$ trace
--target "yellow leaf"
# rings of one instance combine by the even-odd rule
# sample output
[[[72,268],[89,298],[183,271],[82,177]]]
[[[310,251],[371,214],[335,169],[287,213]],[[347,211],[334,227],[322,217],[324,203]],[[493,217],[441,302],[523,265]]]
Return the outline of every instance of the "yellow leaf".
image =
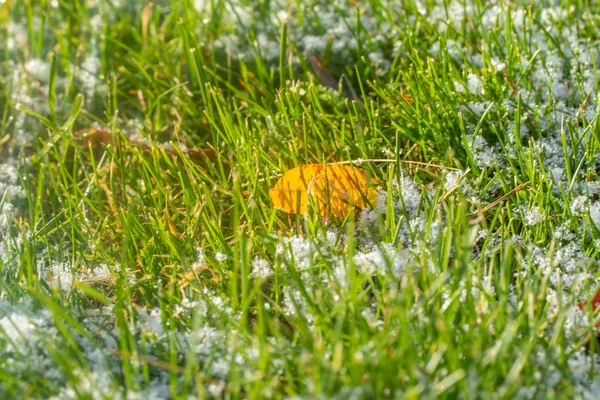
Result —
[[[269,192],[270,197],[276,207],[292,214],[305,214],[308,209],[309,201],[315,205],[320,215],[325,216],[333,216],[342,219],[356,209],[363,209],[369,206],[375,199],[378,191],[368,186],[374,183],[369,177],[365,170],[347,164],[309,164],[287,171]]]
[[[309,187],[309,194],[314,196],[317,200],[320,214],[326,216],[333,215],[341,219],[343,218],[355,209],[363,209],[368,207],[374,202],[377,195],[377,191],[371,187],[374,183],[369,177],[367,171],[350,165],[336,164],[326,164],[322,173],[315,177],[312,187]]]
[[[313,182],[314,178],[322,173],[324,168],[324,164],[310,164],[295,168],[286,172],[269,192],[269,196],[276,207],[281,209],[290,214],[305,214],[308,209],[308,196],[309,185]]]

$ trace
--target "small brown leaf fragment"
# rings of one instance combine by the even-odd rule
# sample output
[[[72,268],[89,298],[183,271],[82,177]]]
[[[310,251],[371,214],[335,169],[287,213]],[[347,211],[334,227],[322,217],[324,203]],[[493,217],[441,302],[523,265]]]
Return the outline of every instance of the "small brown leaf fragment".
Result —
[[[106,130],[93,128],[85,129],[73,133],[76,139],[85,147],[89,147],[96,148],[103,144],[108,145],[112,143],[116,143],[116,138],[113,137],[110,132]]]
[[[93,128],[85,129],[73,133],[74,136],[81,145],[85,147],[97,148],[103,145],[107,146],[111,144],[116,146],[117,142],[117,136],[112,134],[108,130]],[[204,149],[186,148],[182,145],[181,153],[186,154],[196,163],[208,160],[214,160],[216,157],[216,152],[212,149]],[[148,152],[152,151],[153,146],[147,143],[129,140],[123,136],[124,140],[128,141],[132,145],[143,151]],[[170,147],[161,146],[160,149],[164,150],[168,155],[179,156],[180,154],[177,150],[169,146]]]
[[[0,138],[0,146],[5,145],[3,144],[7,143],[10,138],[10,137],[7,133],[4,137]]]
[[[142,21],[142,38],[144,43],[146,44],[148,40],[148,27],[150,18],[152,11],[153,5],[152,1],[145,6],[143,10],[141,19]]]
[[[598,289],[591,303],[592,311],[595,312],[600,305],[600,289]],[[582,312],[588,303],[584,300],[578,304],[578,307]],[[595,325],[596,327],[600,327],[600,320],[598,320]]]
[[[173,236],[178,237],[180,236],[172,220],[168,205],[169,204],[165,205],[165,214],[168,226],[170,232]]]
[[[186,154],[195,162],[210,160],[214,160],[216,157],[216,152],[212,149],[197,149],[192,148],[188,149],[181,149],[182,154]],[[177,151],[173,149],[163,148],[168,154],[177,156],[179,155]]]
[[[317,75],[320,81],[323,86],[332,89],[337,89],[338,85],[338,81],[336,81],[329,71],[327,71],[320,60],[312,53],[308,53],[307,58],[313,70]]]

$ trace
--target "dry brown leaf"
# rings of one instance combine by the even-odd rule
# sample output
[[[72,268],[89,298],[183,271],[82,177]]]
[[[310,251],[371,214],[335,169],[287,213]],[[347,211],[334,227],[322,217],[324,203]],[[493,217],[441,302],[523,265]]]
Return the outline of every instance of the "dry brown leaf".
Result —
[[[151,2],[147,4],[143,10],[142,15],[142,34],[143,42],[146,44],[148,41],[148,28],[151,15],[153,6],[153,2]]]
[[[270,197],[276,207],[290,214],[305,214],[309,207],[309,201],[313,203],[320,215],[328,217],[333,216],[342,219],[357,209],[364,209],[374,202],[377,192],[372,186],[375,182],[371,179],[365,170],[351,165],[339,164],[309,164],[292,169],[286,172],[269,192]]]
[[[592,311],[596,311],[600,305],[600,289],[598,289],[591,303],[592,309]],[[587,305],[587,301],[584,300],[578,304],[579,309],[583,311]],[[595,325],[596,327],[600,327],[600,320],[598,320]]]
[[[94,128],[88,128],[73,133],[74,137],[85,147],[98,148],[102,145],[117,145],[117,137],[107,130]],[[206,161],[206,159],[213,160],[216,156],[215,150],[209,149],[181,148],[181,153],[186,154],[195,162]],[[150,152],[153,148],[152,146],[146,143],[128,140],[129,143],[135,146],[142,151]],[[170,147],[159,147],[170,155],[177,156],[179,155],[178,151]],[[126,141],[128,138],[124,137]]]
[[[112,143],[116,143],[116,137],[113,137],[109,131],[101,129],[93,128],[88,129],[84,129],[73,133],[74,137],[85,147],[91,147],[93,148],[100,147],[100,145],[109,145]]]
[[[7,133],[4,137],[0,138],[0,147],[4,145],[6,143],[7,143],[10,138],[10,137]]]

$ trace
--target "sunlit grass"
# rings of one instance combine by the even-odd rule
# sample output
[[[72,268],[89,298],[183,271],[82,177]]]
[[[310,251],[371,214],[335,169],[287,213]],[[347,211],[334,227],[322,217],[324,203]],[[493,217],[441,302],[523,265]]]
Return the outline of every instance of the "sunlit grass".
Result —
[[[597,94],[597,7],[573,1],[551,4],[411,1],[401,6],[381,0],[360,3],[171,1],[152,3],[116,1],[90,2],[6,1],[0,9],[0,388],[5,397],[108,398],[248,398],[319,397],[384,398],[570,397],[597,394],[597,348],[592,307],[577,307],[597,290],[599,209]],[[284,171],[300,165],[353,160],[381,182],[375,207],[343,221],[321,217],[313,209],[305,216],[285,214],[274,207],[267,193]],[[80,130],[97,127],[110,132],[110,140],[87,147]],[[191,157],[185,149],[208,150],[211,157]]]

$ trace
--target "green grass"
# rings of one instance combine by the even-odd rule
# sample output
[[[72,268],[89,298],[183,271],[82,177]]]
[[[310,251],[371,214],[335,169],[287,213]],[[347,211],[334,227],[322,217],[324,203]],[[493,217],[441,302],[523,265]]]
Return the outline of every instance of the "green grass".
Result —
[[[572,0],[557,2],[409,1],[401,6],[382,0],[358,2],[170,1],[9,1],[0,4],[0,392],[4,398],[440,398],[569,398],[598,395],[598,346],[592,306],[577,306],[594,295],[599,282],[600,206],[597,58],[600,54],[600,11],[595,4]],[[273,207],[268,191],[286,170],[301,165],[355,160],[381,181],[378,206],[342,221],[323,219],[312,209],[306,216],[288,215]],[[112,134],[112,143],[86,148],[74,132],[100,126]],[[193,160],[184,147],[215,150],[215,159]],[[163,150],[167,141],[176,147],[175,154]],[[150,151],[131,142],[145,140]]]

